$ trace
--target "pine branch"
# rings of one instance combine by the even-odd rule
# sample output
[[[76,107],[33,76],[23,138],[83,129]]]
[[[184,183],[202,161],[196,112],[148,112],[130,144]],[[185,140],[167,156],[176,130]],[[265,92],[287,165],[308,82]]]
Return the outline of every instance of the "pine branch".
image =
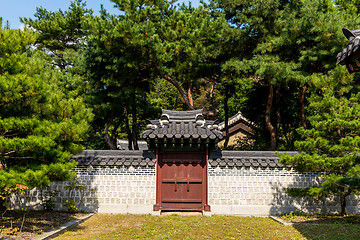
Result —
[[[177,82],[173,79],[170,76],[166,75],[161,71],[159,66],[154,66],[156,70],[162,78],[168,81],[173,85],[174,85],[179,92],[185,103],[188,107],[191,110],[195,110],[195,109],[191,104],[189,100],[181,86],[180,86],[178,82]]]

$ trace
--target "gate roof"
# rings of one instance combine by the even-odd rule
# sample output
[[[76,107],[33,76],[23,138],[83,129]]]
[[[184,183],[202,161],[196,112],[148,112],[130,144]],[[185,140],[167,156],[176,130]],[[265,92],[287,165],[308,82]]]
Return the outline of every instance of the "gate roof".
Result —
[[[148,120],[148,124],[146,130],[142,132],[142,136],[148,143],[150,149],[157,145],[167,146],[172,145],[178,145],[191,147],[192,144],[199,145],[214,145],[215,143],[223,138],[223,133],[219,129],[216,121],[205,120],[202,114],[203,110],[179,111],[172,111],[163,109],[161,118],[158,120]]]

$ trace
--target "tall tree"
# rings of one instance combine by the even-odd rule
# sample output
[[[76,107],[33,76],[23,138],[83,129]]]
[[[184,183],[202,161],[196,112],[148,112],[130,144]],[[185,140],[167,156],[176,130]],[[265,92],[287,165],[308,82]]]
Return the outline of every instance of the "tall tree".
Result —
[[[302,152],[294,156],[286,155],[281,155],[281,162],[285,165],[291,165],[298,171],[302,173],[307,172],[318,172],[322,181],[319,185],[305,188],[292,188],[288,189],[288,193],[293,196],[301,197],[308,196],[317,198],[336,197],[341,207],[341,215],[346,214],[346,201],[348,196],[359,194],[360,188],[360,159],[359,155],[360,151],[360,103],[359,82],[354,80],[347,72],[346,68],[342,66],[335,69],[327,75],[319,75],[313,80],[317,90],[310,98],[310,108],[313,114],[308,118],[312,128],[306,129],[300,127],[299,131],[303,139],[295,143],[296,148]]]
[[[202,7],[196,8],[189,6],[183,5],[176,7],[173,5],[174,1],[159,0],[151,1],[118,1],[113,1],[118,5],[119,9],[124,12],[123,19],[133,27],[129,30],[133,31],[131,37],[132,44],[136,44],[141,49],[144,59],[143,66],[150,70],[173,85],[178,90],[186,105],[189,109],[193,109],[192,91],[198,84],[198,79],[215,75],[214,70],[219,68],[216,61],[225,52],[221,51],[224,42],[222,33],[229,27],[222,17],[214,19],[207,10]]]
[[[25,25],[34,29],[39,33],[36,42],[37,47],[48,53],[53,64],[63,70],[64,70],[69,66],[73,66],[74,55],[81,47],[84,43],[87,35],[87,30],[83,28],[82,24],[83,18],[89,15],[92,15],[93,11],[86,8],[86,3],[82,0],[76,0],[72,1],[68,10],[66,11],[59,10],[55,12],[48,11],[44,8],[40,7],[36,9],[36,13],[34,15],[35,19],[29,18],[21,18],[21,20]]]
[[[18,183],[30,188],[38,186],[45,186],[54,181],[68,180],[72,174],[68,171],[76,165],[67,161],[70,156],[82,150],[81,142],[88,128],[88,123],[92,116],[91,112],[86,108],[82,98],[72,98],[65,90],[60,87],[59,80],[60,72],[48,65],[42,52],[32,48],[37,35],[29,29],[21,30],[12,30],[0,27],[0,89],[1,93],[0,98],[0,193],[6,188],[14,187]]]
[[[86,48],[83,52],[84,56],[84,66],[89,87],[89,100],[94,106],[97,115],[94,123],[97,127],[97,131],[101,132],[106,142],[110,149],[116,149],[116,138],[125,136],[129,141],[129,149],[138,149],[137,140],[139,135],[138,120],[139,114],[143,120],[150,112],[145,93],[148,88],[150,75],[148,70],[142,64],[144,60],[141,46],[134,42],[133,37],[139,30],[121,16],[111,16],[103,9],[100,17],[88,18],[85,24],[90,30],[91,35],[89,37]]]
[[[212,6],[226,14],[228,21],[241,30],[242,45],[243,53],[224,64],[223,70],[232,74],[236,73],[241,76],[247,76],[257,81],[255,87],[267,88],[266,108],[263,110],[265,123],[258,123],[258,125],[266,125],[270,138],[270,150],[275,150],[278,146],[280,139],[288,139],[292,134],[294,137],[294,131],[300,124],[305,126],[305,96],[307,88],[311,85],[311,74],[325,73],[334,67],[333,57],[341,50],[342,43],[341,30],[338,26],[349,24],[352,25],[359,20],[343,11],[330,0],[322,1],[283,1],[279,0],[259,1],[240,0],[242,1],[212,1]],[[294,100],[284,99],[285,95],[291,98],[297,97],[298,104],[297,109],[289,108],[288,102]],[[290,90],[293,96],[286,94]],[[264,100],[259,98],[262,105]],[[288,116],[283,119],[282,115]]]
[[[142,97],[161,78],[175,87],[188,109],[194,109],[194,95],[195,89],[199,89],[201,79],[213,77],[219,71],[218,58],[223,54],[219,40],[222,36],[224,29],[228,24],[221,18],[214,20],[204,8],[194,8],[190,6],[183,5],[176,7],[166,0],[138,1],[120,1],[113,1],[119,8],[119,15],[109,15],[104,9],[99,17],[88,18],[86,28],[90,29],[90,35],[85,54],[85,66],[89,82],[93,91],[94,100],[107,104],[101,105],[107,108],[104,121],[99,121],[105,124],[105,136],[110,147],[113,148],[117,129],[123,126],[135,145],[138,134],[137,118],[140,112],[143,119],[146,114],[155,113],[157,111],[149,111],[149,101]],[[120,120],[119,124],[115,124],[116,119]],[[110,130],[114,130],[113,135]]]
[[[34,46],[46,53],[48,63],[52,65],[63,73],[59,75],[59,83],[63,89],[66,89],[68,95],[75,97],[83,97],[86,101],[88,107],[93,107],[91,101],[87,92],[88,82],[85,76],[84,63],[83,54],[81,50],[86,46],[87,38],[89,31],[83,25],[85,19],[92,16],[93,11],[86,8],[86,2],[81,0],[71,1],[69,8],[66,11],[60,10],[53,12],[41,7],[37,8],[33,18],[21,18],[22,22],[27,26],[35,30],[38,34]],[[104,127],[99,131],[95,118],[89,131],[90,137],[83,143],[89,148],[106,148],[106,144],[103,144],[104,139],[98,133],[103,131]]]

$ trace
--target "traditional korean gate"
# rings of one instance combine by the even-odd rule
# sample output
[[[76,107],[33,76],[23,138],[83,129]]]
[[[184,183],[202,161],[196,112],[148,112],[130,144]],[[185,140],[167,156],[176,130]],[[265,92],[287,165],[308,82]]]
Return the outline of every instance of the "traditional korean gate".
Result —
[[[187,111],[172,111],[163,109],[160,120],[148,120],[147,128],[143,131],[142,136],[147,142],[149,149],[155,151],[156,157],[156,202],[154,205],[154,211],[162,211],[166,210],[171,211],[177,210],[184,211],[210,211],[210,207],[208,204],[207,166],[208,162],[209,149],[216,149],[216,143],[223,138],[223,133],[219,130],[216,122],[205,120],[202,109]]]
[[[157,184],[158,182],[157,191],[157,206],[158,210],[172,210],[170,211],[178,210],[195,211],[210,210],[207,204],[207,171],[206,156],[205,152],[163,152],[158,155],[159,159],[158,163]]]

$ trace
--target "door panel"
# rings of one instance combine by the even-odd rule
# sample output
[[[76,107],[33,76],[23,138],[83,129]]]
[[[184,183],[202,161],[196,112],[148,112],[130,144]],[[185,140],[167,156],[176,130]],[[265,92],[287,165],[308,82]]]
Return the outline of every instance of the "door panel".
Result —
[[[172,156],[169,158],[164,158],[163,164],[161,167],[161,210],[203,210],[203,174],[204,168],[201,163],[203,154],[198,154],[198,158],[194,158],[194,154],[180,154],[182,155]],[[196,160],[196,161],[187,162],[188,158]]]

